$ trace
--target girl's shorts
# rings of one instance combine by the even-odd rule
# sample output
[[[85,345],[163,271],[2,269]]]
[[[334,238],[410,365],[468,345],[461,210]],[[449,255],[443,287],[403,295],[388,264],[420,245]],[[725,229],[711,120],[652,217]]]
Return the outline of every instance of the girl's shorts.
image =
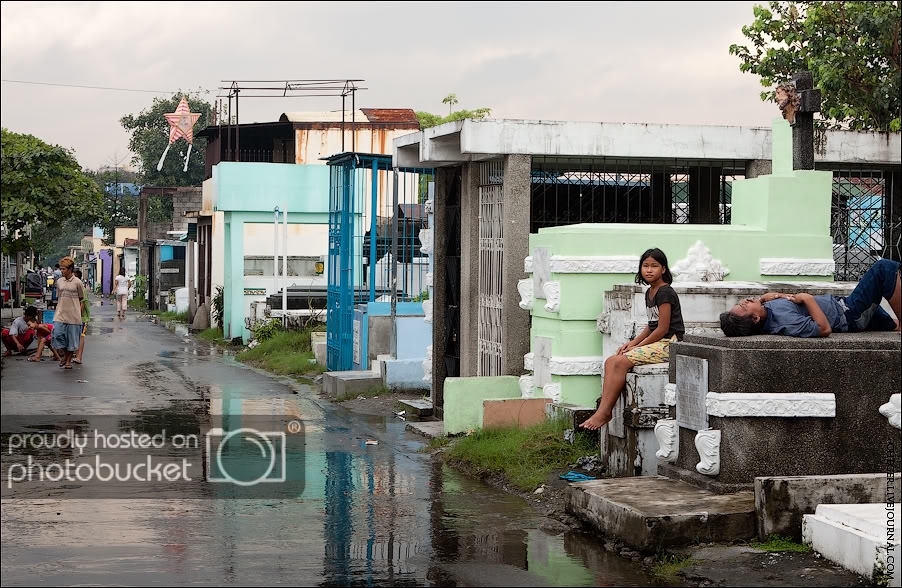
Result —
[[[635,347],[623,355],[635,366],[661,363],[665,363],[669,361],[669,349],[671,342],[677,341],[675,334],[671,339],[667,340],[663,339],[652,344]]]

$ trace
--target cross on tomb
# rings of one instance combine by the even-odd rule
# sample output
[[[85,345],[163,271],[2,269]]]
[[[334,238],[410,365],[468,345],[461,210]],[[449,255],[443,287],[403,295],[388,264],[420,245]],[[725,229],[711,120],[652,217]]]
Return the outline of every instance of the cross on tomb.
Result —
[[[813,88],[813,76],[811,72],[799,72],[792,75],[793,83],[779,86],[775,93],[777,101],[784,118],[793,126],[793,169],[814,170],[814,113],[820,112],[821,102],[821,90]]]

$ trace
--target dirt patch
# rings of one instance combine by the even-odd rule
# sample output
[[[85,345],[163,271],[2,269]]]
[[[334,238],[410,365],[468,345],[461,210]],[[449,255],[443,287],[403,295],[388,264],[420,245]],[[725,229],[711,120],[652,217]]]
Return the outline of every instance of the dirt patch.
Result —
[[[368,398],[364,397],[353,398],[335,404],[341,407],[356,413],[361,414],[397,418],[395,414],[403,409],[397,405],[400,400],[407,400],[419,398],[416,393],[402,392],[390,392],[377,396]]]
[[[690,586],[786,586],[800,585],[819,587],[835,586],[842,587],[871,585],[866,580],[826,560],[816,553],[797,553],[787,552],[771,553],[747,547],[716,545],[712,546],[687,548],[679,551],[690,556],[694,562],[680,571],[678,575]]]

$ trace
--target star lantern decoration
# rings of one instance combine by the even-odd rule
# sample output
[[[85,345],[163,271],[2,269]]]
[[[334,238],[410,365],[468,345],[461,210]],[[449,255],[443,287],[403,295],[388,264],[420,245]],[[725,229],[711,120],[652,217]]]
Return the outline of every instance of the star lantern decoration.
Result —
[[[193,145],[193,128],[202,114],[198,113],[192,113],[184,95],[175,111],[164,115],[170,127],[169,138],[169,142],[161,157],[157,167],[158,172],[162,169],[163,163],[170,148],[173,143],[180,138],[184,138],[189,143],[189,148],[184,163],[183,172],[187,172],[188,163]]]

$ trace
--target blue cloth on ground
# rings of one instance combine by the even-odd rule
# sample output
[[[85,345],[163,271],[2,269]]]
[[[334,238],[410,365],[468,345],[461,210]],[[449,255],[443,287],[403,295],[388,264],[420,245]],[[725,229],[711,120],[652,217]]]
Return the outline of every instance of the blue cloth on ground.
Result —
[[[580,473],[571,471],[564,475],[560,475],[559,478],[571,482],[578,482],[592,480],[596,478]]]

